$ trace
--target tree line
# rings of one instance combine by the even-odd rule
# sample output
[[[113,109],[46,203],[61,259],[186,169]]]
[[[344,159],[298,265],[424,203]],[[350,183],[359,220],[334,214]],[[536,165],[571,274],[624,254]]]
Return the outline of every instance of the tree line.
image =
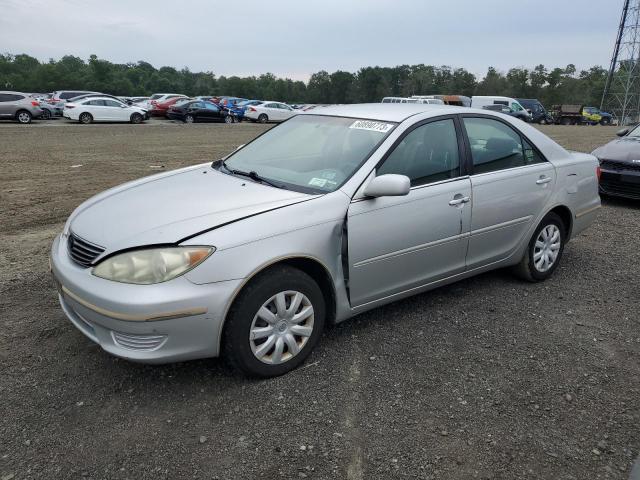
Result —
[[[147,62],[116,64],[92,55],[87,61],[75,56],[67,55],[58,60],[44,62],[25,54],[0,54],[0,89],[42,93],[63,89],[89,90],[123,96],[148,95],[158,92],[174,92],[189,95],[228,95],[256,99],[270,99],[293,103],[343,103],[378,102],[385,96],[405,96],[430,94],[499,95],[521,98],[537,98],[546,106],[561,103],[599,105],[607,74],[606,70],[599,66],[579,71],[571,64],[563,68],[549,68],[539,65],[531,69],[520,67],[503,72],[491,66],[481,80],[465,69],[421,64],[390,67],[364,67],[355,72],[337,71],[330,73],[322,71],[313,74],[307,83],[278,77],[270,73],[249,77],[217,76],[212,72],[191,72],[188,68],[178,69],[166,65],[158,69]]]

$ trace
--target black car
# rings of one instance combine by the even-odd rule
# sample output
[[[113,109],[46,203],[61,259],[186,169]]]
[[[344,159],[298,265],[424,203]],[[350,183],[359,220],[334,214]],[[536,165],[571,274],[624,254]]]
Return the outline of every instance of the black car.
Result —
[[[620,138],[612,141],[592,152],[600,161],[600,190],[602,194],[640,200],[640,125],[631,129],[626,127],[616,133]]]
[[[186,123],[201,122],[218,122],[233,123],[233,116],[229,114],[228,110],[220,107],[210,101],[195,100],[176,104],[170,107],[166,114],[167,118],[181,120]]]
[[[526,109],[531,113],[532,117],[532,123],[538,123],[542,125],[552,123],[551,117],[539,100],[535,99],[526,99],[518,98],[517,101]]]

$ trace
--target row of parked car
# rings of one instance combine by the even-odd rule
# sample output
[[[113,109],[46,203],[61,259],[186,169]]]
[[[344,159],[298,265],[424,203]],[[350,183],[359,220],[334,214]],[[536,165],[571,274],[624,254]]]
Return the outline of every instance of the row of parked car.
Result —
[[[602,112],[598,108],[582,105],[554,105],[548,112],[538,99],[513,98],[502,96],[478,96],[468,97],[460,95],[416,95],[411,97],[384,97],[381,103],[417,103],[442,104],[484,109],[500,112],[520,119],[526,122],[542,124],[551,124],[574,125],[582,124],[597,125],[612,125],[614,116],[606,112]]]
[[[189,97],[183,94],[169,93],[160,93],[149,96],[129,97],[119,97],[98,92],[74,90],[62,90],[46,94],[32,94],[8,91],[0,92],[0,118],[11,119],[23,123],[29,123],[34,119],[48,119],[56,117],[62,117],[82,123],[103,122],[123,122],[140,123],[152,116],[164,117],[189,123],[200,122],[218,122],[233,123],[248,120],[261,123],[285,121],[298,111],[312,109],[316,105],[297,105],[293,106],[280,102],[249,99],[225,96],[205,96]]]

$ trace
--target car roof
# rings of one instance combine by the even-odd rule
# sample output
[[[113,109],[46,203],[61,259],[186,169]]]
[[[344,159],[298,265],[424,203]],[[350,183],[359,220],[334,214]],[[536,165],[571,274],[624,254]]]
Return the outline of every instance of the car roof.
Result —
[[[82,101],[97,100],[95,99],[102,100],[118,100],[117,98],[106,95],[88,95],[87,97],[83,96],[82,98],[76,97],[78,101]],[[73,98],[69,100],[74,100],[74,98]],[[120,102],[123,103],[125,102]]]
[[[372,120],[377,120],[395,122],[401,122],[414,115],[431,112],[439,114],[481,112],[480,110],[463,107],[434,104],[404,103],[370,103],[368,104],[336,105],[313,109],[312,115],[320,115],[350,117]]]

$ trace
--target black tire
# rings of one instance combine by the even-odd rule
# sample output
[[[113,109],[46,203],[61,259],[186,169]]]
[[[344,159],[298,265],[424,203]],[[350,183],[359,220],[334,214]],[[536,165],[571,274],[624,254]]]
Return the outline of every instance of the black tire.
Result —
[[[263,124],[268,122],[268,116],[265,114],[260,114],[257,120],[258,122]]]
[[[138,113],[133,113],[130,118],[130,122],[133,124],[141,124],[144,119],[142,115]]]
[[[25,110],[19,110],[16,114],[15,118],[19,123],[24,124],[30,124],[32,120],[32,116],[31,113]]]
[[[229,124],[235,123],[232,115],[226,115],[224,118],[224,123]]]
[[[531,282],[538,282],[543,281],[551,277],[561,261],[566,241],[566,236],[567,228],[562,220],[557,214],[550,211],[542,220],[534,232],[527,247],[527,250],[519,264],[514,267],[514,273],[522,279]],[[542,272],[536,265],[534,259],[536,248],[536,242],[541,234],[542,230],[553,225],[558,228],[560,239],[560,244],[557,256],[550,268]]]
[[[42,113],[40,117],[40,119],[44,120],[48,120],[52,118],[52,114],[50,110],[46,109],[42,109]]]
[[[193,115],[189,114],[184,117],[184,123],[193,123],[195,122],[195,118]]]
[[[286,266],[276,266],[260,274],[249,282],[239,294],[229,312],[223,331],[223,357],[234,368],[248,376],[263,378],[279,376],[296,368],[307,358],[319,340],[323,330],[326,314],[324,298],[318,285],[310,276],[298,269]],[[266,302],[279,293],[288,291],[300,292],[308,299],[313,309],[313,322],[311,334],[298,352],[282,363],[276,364],[265,363],[253,353],[250,337],[251,328],[257,313]],[[288,346],[287,352],[282,355],[290,354]],[[278,331],[275,325],[273,332]]]
[[[560,123],[562,125],[570,125],[572,124],[572,120],[569,118],[561,118]]]
[[[93,122],[93,118],[91,114],[87,112],[83,112],[79,117],[79,122],[83,124],[89,124]]]
[[[609,126],[611,123],[611,119],[609,118],[604,118],[600,121],[600,125],[605,126]]]
[[[538,123],[541,125],[547,125],[548,123],[546,119],[544,118],[542,118]]]

